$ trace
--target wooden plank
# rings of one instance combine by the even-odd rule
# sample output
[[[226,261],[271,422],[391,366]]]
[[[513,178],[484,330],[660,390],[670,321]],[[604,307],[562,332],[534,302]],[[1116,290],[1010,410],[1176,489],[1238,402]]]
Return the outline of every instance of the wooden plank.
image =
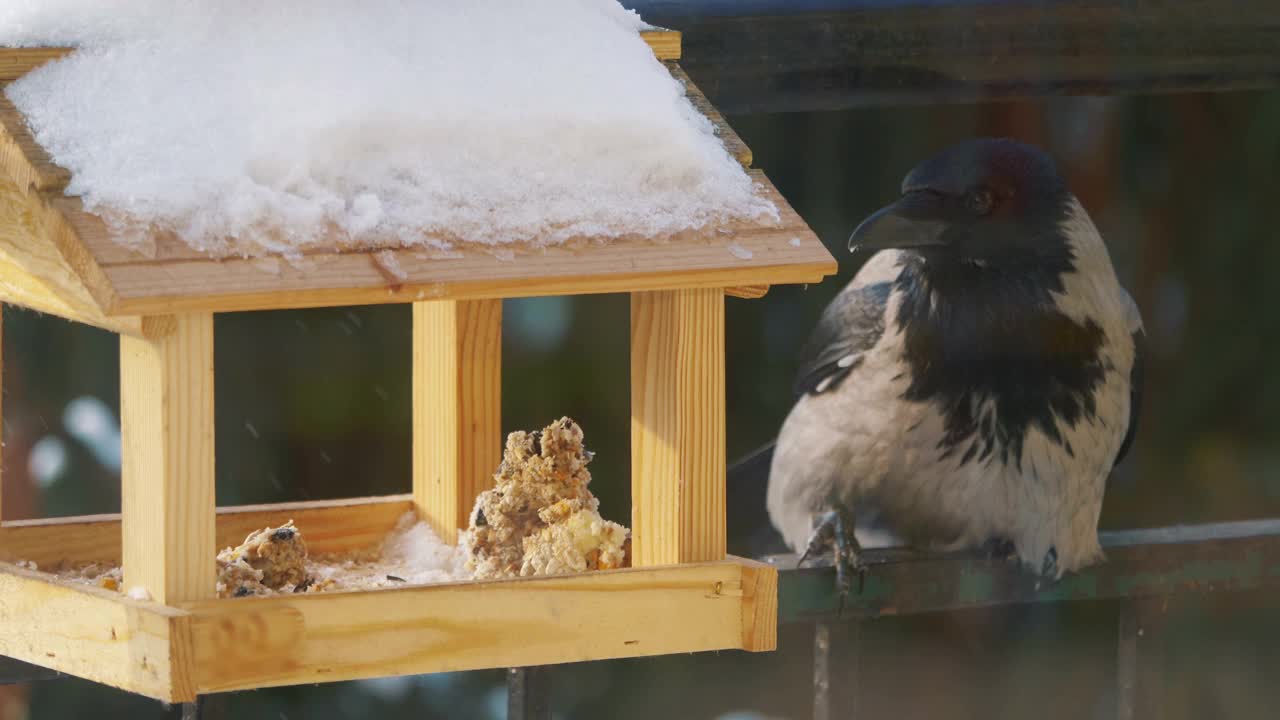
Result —
[[[764,297],[768,292],[771,286],[765,285],[754,285],[752,286],[742,286],[725,288],[725,294],[728,296],[743,299],[758,299]]]
[[[420,513],[447,544],[456,542],[458,529],[465,529],[477,495],[493,485],[493,474],[501,459],[501,349],[502,300],[478,300],[474,301],[429,301],[413,303],[413,498]]]
[[[144,335],[142,319],[135,316],[106,317],[80,276],[52,241],[57,225],[62,223],[59,215],[50,211],[39,194],[26,194],[7,178],[0,176],[0,300],[124,334]]]
[[[744,634],[742,617],[747,607],[742,568],[757,565],[737,559],[714,563],[612,571],[570,576],[425,586],[361,593],[340,592],[186,603],[181,606],[192,612],[198,692],[205,693],[273,686],[485,668],[541,665],[630,657],[741,648]]]
[[[747,565],[744,560],[743,571],[744,605],[742,620],[742,649],[754,652],[772,651],[777,649],[778,575],[776,568],[760,563],[751,562]]]
[[[752,166],[753,158],[751,150],[730,126],[721,114],[710,102],[702,92],[679,65],[673,62],[666,62],[669,71],[685,88],[686,96],[697,110],[711,121],[716,128],[716,132],[728,152],[746,168]]]
[[[904,549],[872,549],[862,555],[869,566],[861,591],[849,595],[842,616],[845,620],[938,612],[1007,605],[1163,597],[1193,593],[1280,590],[1280,519],[1152,529],[1100,532],[1099,538],[1107,558],[1104,563],[1064,577],[1056,583],[1047,582],[1012,563],[971,553],[939,554],[914,552]],[[782,569],[779,588],[780,616],[783,622],[808,622],[837,616],[840,602],[831,568],[795,570],[795,556],[774,556],[769,562]]]
[[[109,313],[134,315],[211,310],[219,312],[265,309],[409,302],[432,299],[478,299],[780,284],[815,283],[837,270],[834,259],[814,234],[760,172],[751,173],[781,212],[778,225],[735,225],[710,233],[686,233],[666,241],[623,239],[602,245],[584,241],[557,248],[510,248],[511,257],[484,248],[467,248],[449,256],[408,249],[391,250],[405,274],[392,286],[368,253],[326,253],[307,256],[304,266],[296,268],[281,260],[270,273],[256,260],[136,260],[126,263],[103,263],[102,268],[115,294]],[[85,231],[99,221],[82,214],[71,219],[93,256],[118,252],[118,246],[103,232]]]
[[[46,575],[0,563],[0,654],[168,702],[182,702],[194,699],[190,617],[185,611],[133,600],[119,594],[59,581]]]
[[[71,180],[71,172],[55,164],[45,149],[37,143],[25,119],[0,88],[0,176],[7,175],[23,193],[34,191],[61,192]]]
[[[724,295],[720,289],[632,293],[631,313],[631,449],[633,564],[643,566],[720,560],[725,557],[726,531],[725,504],[725,414]]]
[[[340,553],[367,548],[378,544],[405,514],[414,511],[411,495],[391,496],[218,508],[216,520],[215,548],[239,545],[250,532],[267,527],[280,525],[292,519],[303,532],[310,552],[314,554]],[[117,514],[35,520],[11,521],[0,524],[0,559],[10,562],[22,560],[34,562],[43,570],[93,562],[121,563],[121,516]]]
[[[32,70],[50,61],[62,58],[73,51],[69,48],[33,47],[29,48],[0,48],[0,82],[6,82],[18,79]]]
[[[640,31],[641,38],[650,46],[658,60],[671,61],[679,60],[681,56],[681,45],[682,37],[679,31],[660,29],[653,29]]]
[[[178,316],[174,332],[160,340],[121,337],[121,370],[123,566],[126,587],[144,586],[157,602],[168,604],[211,597],[215,589],[215,549],[213,316],[207,313]]]

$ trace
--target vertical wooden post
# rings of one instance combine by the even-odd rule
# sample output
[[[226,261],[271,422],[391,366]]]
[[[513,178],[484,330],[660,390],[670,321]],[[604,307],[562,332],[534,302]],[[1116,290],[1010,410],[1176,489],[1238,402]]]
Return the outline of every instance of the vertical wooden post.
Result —
[[[644,566],[722,560],[726,552],[725,496],[725,416],[724,293],[722,289],[692,289],[633,293],[631,305],[631,402],[632,548],[633,566]]]
[[[211,598],[215,593],[214,388],[213,316],[209,313],[182,315],[152,324],[153,330],[146,338],[122,336],[120,342],[121,373],[123,573],[126,588],[145,587],[156,602],[171,603]]]
[[[420,515],[429,522],[445,542],[455,543],[458,529],[465,529],[477,495],[492,485],[492,476],[501,458],[501,340],[502,300],[426,301],[413,303],[413,498]]]

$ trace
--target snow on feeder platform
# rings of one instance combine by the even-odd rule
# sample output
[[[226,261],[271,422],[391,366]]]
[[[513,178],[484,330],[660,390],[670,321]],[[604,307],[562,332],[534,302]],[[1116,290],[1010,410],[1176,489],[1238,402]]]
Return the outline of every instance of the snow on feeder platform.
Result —
[[[63,192],[73,178],[36,142],[22,114],[0,94],[0,300],[115,331],[121,335],[122,515],[7,522],[0,525],[0,586],[0,654],[171,702],[191,700],[200,693],[407,674],[533,665],[724,649],[772,650],[776,643],[776,570],[766,565],[725,555],[724,296],[760,297],[771,284],[815,283],[836,270],[831,255],[759,171],[748,173],[778,212],[778,221],[735,222],[673,236],[486,248],[461,244],[441,254],[401,246],[309,249],[302,263],[271,257],[213,258],[163,234],[142,251],[116,243],[108,223]],[[391,531],[406,512],[417,512],[447,543],[455,542],[499,458],[501,298],[612,292],[631,293],[632,568],[574,575],[245,598],[216,599],[214,554],[252,531],[294,520],[314,552],[342,552],[367,547]],[[413,302],[413,474],[411,495],[252,507],[214,508],[213,312]],[[727,150],[749,169],[750,153],[678,67],[679,33],[652,31],[644,39],[684,86],[693,105],[715,124]],[[41,567],[84,562],[122,563],[125,587],[146,587],[149,601],[72,582],[13,564],[22,559]],[[0,49],[0,83],[9,82],[68,51],[48,48]]]

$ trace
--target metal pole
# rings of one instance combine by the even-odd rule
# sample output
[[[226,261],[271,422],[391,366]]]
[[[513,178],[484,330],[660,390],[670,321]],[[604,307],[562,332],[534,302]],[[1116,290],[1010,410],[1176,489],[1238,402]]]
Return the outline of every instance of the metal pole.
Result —
[[[1160,720],[1164,715],[1164,651],[1162,634],[1167,608],[1163,600],[1150,600],[1138,599],[1126,603],[1120,613],[1118,624],[1117,669],[1117,704],[1116,717],[1120,720]]]
[[[1139,628],[1136,612],[1131,603],[1126,605],[1120,612],[1118,624],[1117,685],[1117,720],[1135,720],[1138,664],[1138,638]]]
[[[550,699],[550,667],[539,667],[513,668],[509,669],[507,678],[508,692],[508,720],[551,720]]]
[[[822,622],[815,624],[814,637],[814,695],[813,714],[814,720],[831,720],[835,717],[845,720],[854,720],[858,715],[858,706],[860,698],[859,676],[860,672],[860,643],[861,621],[837,624]],[[833,700],[832,687],[832,657],[834,650],[833,626],[839,632],[848,633],[846,642],[847,650],[840,656],[843,663],[837,670],[837,683],[841,692],[839,700]],[[837,713],[832,713],[835,707],[844,708]]]
[[[813,720],[830,720],[831,716],[830,689],[830,678],[831,628],[829,623],[821,622],[815,624],[814,635]]]

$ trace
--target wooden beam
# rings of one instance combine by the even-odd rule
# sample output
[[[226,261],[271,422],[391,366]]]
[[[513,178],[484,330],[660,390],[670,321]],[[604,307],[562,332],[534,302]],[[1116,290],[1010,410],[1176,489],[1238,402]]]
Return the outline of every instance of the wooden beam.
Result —
[[[716,133],[727,151],[745,168],[750,168],[753,161],[753,155],[751,150],[726,121],[724,117],[679,65],[669,61],[666,65],[670,73],[684,86],[686,95],[692,105],[716,126]]]
[[[30,48],[0,48],[0,82],[6,82],[18,79],[32,70],[46,63],[63,57],[72,52],[72,48],[42,47],[32,47]]]
[[[10,565],[0,564],[0,654],[167,702],[186,702],[195,698],[189,613],[185,611],[133,600],[119,594],[62,581]]]
[[[75,268],[54,241],[54,236],[67,228],[59,212],[50,208],[41,193],[25,193],[9,178],[0,173],[0,300],[119,333],[138,336],[147,335],[141,318],[134,316],[107,317]]]
[[[778,571],[774,567],[759,563],[743,564],[744,607],[742,621],[742,649],[753,652],[764,652],[776,650],[777,646],[778,580]]]
[[[406,513],[414,512],[411,495],[390,496],[218,508],[216,520],[215,548],[239,545],[250,532],[294,520],[304,535],[311,554],[339,553],[365,549],[379,544]],[[31,561],[44,570],[94,562],[121,563],[121,515],[110,514],[34,520],[10,521],[0,525],[0,560],[10,562]]]
[[[725,414],[724,293],[722,289],[632,293],[631,314],[631,445],[633,564],[643,566],[720,560],[725,557],[726,537],[725,500]]]
[[[466,528],[477,494],[492,486],[492,476],[501,459],[501,344],[502,300],[432,301],[413,303],[413,498],[421,514],[446,543],[456,543],[457,531]]]
[[[358,593],[336,592],[186,603],[181,606],[192,613],[197,691],[204,693],[386,676],[563,663],[742,648],[744,640],[744,616],[765,619],[754,613],[761,587],[744,581],[744,571],[760,567],[755,562],[733,559],[712,563],[476,583],[458,583]]]
[[[640,36],[652,49],[658,60],[671,61],[679,60],[681,55],[681,32],[663,29],[642,30]]]
[[[144,586],[157,602],[168,604],[212,597],[215,591],[214,395],[213,315],[207,313],[177,316],[173,332],[160,340],[121,337],[121,369],[123,565],[125,587]]]
[[[101,220],[76,208],[72,198],[57,204],[77,238],[98,262],[112,296],[107,313],[125,315],[204,311],[225,312],[266,309],[625,292],[652,290],[816,283],[838,269],[835,260],[803,220],[759,170],[748,174],[760,187],[761,195],[778,207],[779,221],[732,223],[718,230],[693,231],[659,241],[639,238],[619,238],[602,245],[587,238],[551,248],[511,247],[511,256],[496,254],[484,247],[462,246],[452,254],[404,248],[389,250],[404,275],[391,284],[369,251],[320,251],[306,254],[300,267],[281,260],[265,272],[261,260],[231,258],[220,260],[198,255],[178,240],[157,244],[156,258],[145,257],[119,246]]]
[[[770,285],[756,285],[752,286],[742,286],[725,288],[725,294],[730,297],[745,299],[758,299],[764,297],[770,289]]]
[[[3,92],[0,92],[0,176],[6,175],[12,179],[22,193],[37,192],[62,192],[70,181],[71,172],[55,164],[46,150],[38,144],[24,117]]]

